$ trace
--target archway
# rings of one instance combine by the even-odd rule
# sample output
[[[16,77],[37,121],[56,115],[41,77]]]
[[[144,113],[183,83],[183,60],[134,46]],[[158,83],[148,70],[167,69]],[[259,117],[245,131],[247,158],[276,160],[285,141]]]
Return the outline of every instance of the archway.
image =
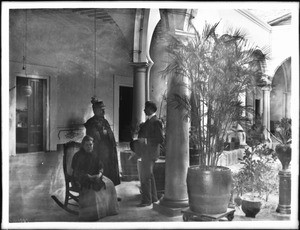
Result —
[[[290,107],[291,103],[291,58],[287,58],[277,69],[274,75],[272,83],[272,88],[270,100],[270,114],[271,132],[274,132],[274,122],[279,121],[281,118],[286,117],[290,118],[291,116],[291,111]]]

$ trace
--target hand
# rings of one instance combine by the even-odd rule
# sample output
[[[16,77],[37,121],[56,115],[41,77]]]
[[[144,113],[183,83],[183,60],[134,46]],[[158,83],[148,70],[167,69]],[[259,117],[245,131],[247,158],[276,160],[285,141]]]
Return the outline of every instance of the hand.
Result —
[[[132,150],[128,159],[129,160],[130,160],[137,154],[134,152]]]
[[[133,132],[132,137],[133,140],[137,140],[138,138],[138,133],[134,133]]]
[[[106,135],[108,133],[106,129],[103,129],[103,134]]]

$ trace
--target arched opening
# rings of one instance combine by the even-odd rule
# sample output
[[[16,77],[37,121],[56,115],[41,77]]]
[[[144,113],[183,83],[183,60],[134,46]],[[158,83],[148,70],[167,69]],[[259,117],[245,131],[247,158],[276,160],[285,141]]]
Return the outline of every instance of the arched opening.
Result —
[[[274,123],[281,120],[281,118],[285,117],[290,118],[291,116],[291,112],[290,108],[291,102],[291,58],[289,58],[286,60],[279,66],[274,75],[272,83],[272,88],[270,100],[270,115],[271,131],[273,134],[274,130]]]

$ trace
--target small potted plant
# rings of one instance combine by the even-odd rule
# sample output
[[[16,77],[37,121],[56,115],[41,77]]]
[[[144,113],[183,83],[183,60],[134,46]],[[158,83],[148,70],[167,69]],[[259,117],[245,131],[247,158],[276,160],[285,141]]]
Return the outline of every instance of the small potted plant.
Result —
[[[236,199],[241,203],[243,212],[247,215],[245,216],[255,218],[256,214],[259,212],[264,199],[267,203],[269,194],[277,188],[276,183],[274,179],[277,175],[277,172],[273,166],[275,162],[276,158],[273,150],[269,148],[267,143],[262,144],[258,144],[252,147],[245,150],[245,154],[243,158],[240,163],[243,165],[237,173],[233,176],[234,180],[234,188],[237,193],[237,197],[241,200]]]
[[[276,153],[282,165],[282,170],[284,171],[288,169],[291,159],[291,147],[290,145],[292,141],[291,134],[291,119],[285,117],[280,120],[280,121],[275,123],[275,135],[270,132],[272,136],[278,143],[275,148]]]

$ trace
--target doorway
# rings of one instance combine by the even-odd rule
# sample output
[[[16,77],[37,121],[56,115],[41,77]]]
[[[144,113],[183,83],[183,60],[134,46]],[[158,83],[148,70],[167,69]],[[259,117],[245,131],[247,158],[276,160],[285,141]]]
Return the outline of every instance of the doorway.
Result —
[[[261,116],[261,111],[260,110],[261,106],[260,99],[255,99],[255,120],[259,119]]]
[[[132,112],[133,92],[133,87],[124,86],[120,86],[119,89],[119,142],[127,142],[131,141],[131,132]]]
[[[45,136],[46,105],[46,80],[42,79],[22,77],[17,77],[16,80],[17,91],[16,100],[16,153],[40,152],[45,150],[46,137]],[[27,88],[30,86],[31,90]]]

